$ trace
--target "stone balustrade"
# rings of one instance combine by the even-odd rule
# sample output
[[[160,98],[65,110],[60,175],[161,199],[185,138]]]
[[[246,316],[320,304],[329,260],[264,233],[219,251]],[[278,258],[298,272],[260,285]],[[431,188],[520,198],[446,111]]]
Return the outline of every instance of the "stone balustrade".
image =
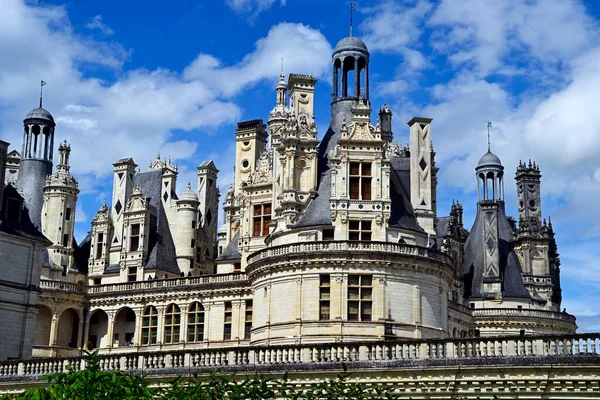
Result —
[[[411,245],[385,242],[349,241],[323,241],[319,242],[303,242],[271,247],[255,252],[248,257],[248,266],[261,260],[270,258],[296,254],[314,254],[332,252],[345,252],[350,253],[359,251],[362,252],[377,252],[388,253],[432,259],[450,265],[453,263],[452,258],[441,252],[423,247]]]
[[[85,284],[79,284],[70,282],[58,281],[44,280],[40,280],[40,288],[44,290],[50,290],[67,292],[71,293],[86,294],[87,289]]]
[[[472,315],[479,318],[484,317],[525,317],[542,318],[562,320],[574,324],[576,321],[576,317],[570,314],[545,310],[523,309],[515,309],[493,308],[487,308],[483,309],[471,309]]]
[[[246,281],[247,277],[245,273],[232,273],[228,274],[202,275],[195,276],[176,278],[150,280],[96,285],[88,287],[88,294],[92,297],[96,295],[108,294],[118,292],[127,292],[160,288],[174,288],[184,286],[191,286],[207,284],[215,284],[231,282],[239,282]]]
[[[345,343],[242,347],[214,349],[199,349],[148,351],[141,347],[135,352],[113,353],[99,356],[101,369],[107,371],[116,369],[153,374],[187,374],[213,368],[222,368],[233,371],[272,371],[340,368],[339,363],[344,362],[351,368],[355,365],[361,368],[380,368],[391,365],[395,367],[416,368],[439,365],[512,365],[516,366],[544,364],[581,365],[600,365],[600,334],[576,334],[568,335],[496,337],[380,341]],[[42,375],[65,371],[67,366],[77,369],[85,367],[85,357],[47,358],[0,362],[0,382],[20,381],[24,379],[39,379]]]

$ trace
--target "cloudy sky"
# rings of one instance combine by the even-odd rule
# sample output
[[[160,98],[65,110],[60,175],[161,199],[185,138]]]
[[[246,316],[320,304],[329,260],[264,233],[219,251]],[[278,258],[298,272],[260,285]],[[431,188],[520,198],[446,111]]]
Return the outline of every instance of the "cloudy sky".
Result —
[[[232,181],[235,122],[247,119],[266,118],[275,101],[274,87],[284,58],[284,71],[318,76],[316,119],[321,135],[328,127],[330,92],[330,56],[333,45],[348,33],[349,2],[342,0],[238,0],[150,2],[146,1],[2,0],[0,15],[0,136],[20,151],[22,118],[37,105],[40,79],[46,80],[44,104],[57,120],[56,141],[66,139],[72,144],[72,171],[79,179],[81,191],[76,236],[81,239],[89,229],[92,216],[104,199],[110,199],[112,162],[129,155],[144,169],[159,151],[180,166],[180,191],[203,160],[212,158],[220,170],[222,193]],[[394,136],[401,144],[408,141],[407,121],[413,116],[433,117],[432,133],[440,169],[439,215],[447,215],[452,199],[459,199],[465,206],[467,224],[471,223],[476,204],[474,165],[486,149],[486,123],[493,121],[492,147],[511,175],[520,159],[539,162],[543,175],[543,215],[552,219],[557,235],[562,262],[564,306],[578,317],[580,331],[600,331],[600,266],[598,262],[600,239],[600,113],[600,50],[599,31],[600,7],[592,0],[356,0],[355,35],[362,37],[371,51],[372,106],[377,109],[387,101],[394,113]],[[515,182],[506,179],[507,210],[515,215]]]

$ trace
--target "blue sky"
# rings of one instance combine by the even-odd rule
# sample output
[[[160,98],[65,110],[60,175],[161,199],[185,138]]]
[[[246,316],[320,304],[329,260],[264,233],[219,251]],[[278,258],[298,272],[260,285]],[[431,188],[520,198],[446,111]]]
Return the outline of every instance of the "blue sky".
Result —
[[[274,87],[283,57],[284,71],[317,75],[316,120],[321,135],[328,127],[330,92],[330,54],[335,43],[348,34],[349,2],[333,0],[262,0],[168,1],[43,1],[3,0],[0,10],[0,137],[20,150],[22,117],[36,105],[40,79],[46,80],[44,104],[57,120],[56,141],[66,139],[72,144],[72,172],[78,177],[81,190],[76,237],[83,238],[97,209],[105,198],[110,200],[113,161],[131,155],[143,170],[159,151],[180,166],[180,191],[190,179],[195,187],[195,165],[212,158],[220,170],[220,185],[224,194],[233,177],[235,123],[243,119],[266,118],[275,101]],[[474,167],[486,148],[486,121],[493,121],[492,149],[500,156],[510,177],[521,159],[534,159],[542,166],[543,216],[552,217],[561,255],[565,308],[577,315],[580,330],[600,331],[600,266],[597,261],[600,242],[600,157],[600,114],[596,109],[600,99],[600,5],[590,0],[402,0],[374,1],[356,0],[355,35],[364,39],[371,52],[371,98],[374,111],[387,102],[394,112],[394,138],[404,145],[408,140],[407,120],[416,115],[433,118],[432,133],[439,168],[439,215],[447,214],[452,199],[459,199],[465,207],[467,226],[472,220],[476,201]],[[516,195],[513,179],[505,179],[508,212],[515,214]]]

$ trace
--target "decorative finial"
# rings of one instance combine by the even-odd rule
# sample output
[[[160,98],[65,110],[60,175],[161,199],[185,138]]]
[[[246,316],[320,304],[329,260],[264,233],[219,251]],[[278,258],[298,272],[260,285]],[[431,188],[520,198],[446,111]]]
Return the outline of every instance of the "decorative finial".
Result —
[[[191,184],[189,180],[188,181],[187,186],[187,190],[190,191],[191,191]]]
[[[492,151],[491,150],[490,139],[490,130],[492,127],[492,125],[491,121],[488,121],[487,127],[488,129],[488,152]]]
[[[157,160],[161,161],[160,160],[160,153],[158,150],[157,155]]]
[[[354,3],[350,3],[350,37],[354,36],[353,35],[353,12],[357,11],[356,10],[356,4]]]
[[[44,85],[45,87],[46,83],[46,82],[42,80],[41,79],[40,86],[40,101],[39,108],[42,108],[43,88]]]

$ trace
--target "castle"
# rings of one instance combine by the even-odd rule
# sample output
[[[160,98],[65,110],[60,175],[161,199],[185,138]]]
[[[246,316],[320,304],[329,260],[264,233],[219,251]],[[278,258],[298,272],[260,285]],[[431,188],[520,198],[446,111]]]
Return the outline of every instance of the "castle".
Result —
[[[76,355],[82,349],[99,349],[101,354],[137,351],[244,348],[287,345],[345,343],[403,339],[436,339],[575,334],[575,317],[561,311],[560,264],[552,224],[542,217],[540,167],[530,162],[517,165],[518,220],[505,214],[504,165],[489,149],[474,167],[474,183],[478,187],[477,215],[470,231],[464,226],[462,204],[454,201],[447,217],[438,211],[436,190],[438,175],[432,143],[432,118],[416,117],[408,121],[409,146],[395,144],[390,107],[382,105],[376,123],[372,122],[369,82],[370,55],[365,42],[351,35],[338,42],[332,56],[333,84],[330,127],[321,132],[315,124],[314,76],[281,73],[276,89],[276,102],[265,123],[260,119],[239,122],[235,131],[236,153],[235,180],[223,197],[224,224],[218,228],[217,168],[211,160],[199,165],[196,187],[177,187],[178,168],[159,156],[142,172],[131,157],[114,162],[112,202],[101,204],[92,221],[90,233],[78,244],[73,235],[79,185],[69,166],[70,146],[65,142],[58,145],[58,161],[53,171],[54,119],[41,105],[25,117],[22,152],[7,152],[6,142],[0,148],[0,164],[4,178],[0,240],[3,262],[1,282],[21,278],[8,263],[21,255],[31,280],[12,285],[30,300],[22,310],[24,323],[7,332],[4,341],[22,344],[1,347],[0,359]],[[7,321],[9,302],[0,296],[0,319]]]

